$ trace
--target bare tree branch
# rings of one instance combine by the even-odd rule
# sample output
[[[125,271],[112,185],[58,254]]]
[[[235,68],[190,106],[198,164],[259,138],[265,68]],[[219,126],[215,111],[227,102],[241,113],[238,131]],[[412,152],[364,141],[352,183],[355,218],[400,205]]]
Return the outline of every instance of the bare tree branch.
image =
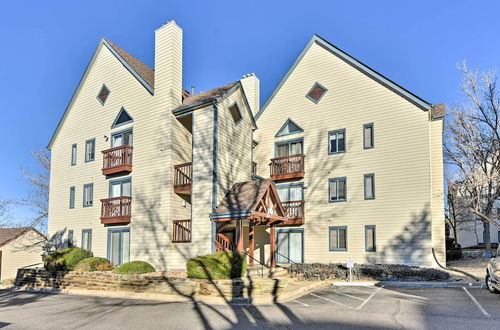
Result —
[[[446,124],[444,153],[446,162],[457,179],[451,183],[454,190],[454,208],[460,208],[460,216],[463,220],[453,220],[455,224],[466,219],[480,220],[483,224],[483,238],[487,251],[491,251],[490,232],[490,224],[497,226],[498,215],[494,211],[496,202],[500,195],[500,187],[497,183],[500,177],[500,98],[496,86],[496,74],[492,72],[481,72],[477,69],[471,70],[464,61],[458,68],[463,74],[462,90],[467,97],[467,101],[452,108],[450,117]],[[460,198],[458,204],[456,198]]]

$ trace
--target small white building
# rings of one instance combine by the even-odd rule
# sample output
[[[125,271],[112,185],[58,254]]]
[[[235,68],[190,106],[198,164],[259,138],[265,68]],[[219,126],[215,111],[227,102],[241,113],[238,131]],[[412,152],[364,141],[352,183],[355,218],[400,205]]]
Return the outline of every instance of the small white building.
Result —
[[[45,236],[35,229],[31,227],[22,227],[18,228],[0,228],[0,282],[10,278],[15,278],[18,269],[24,267],[40,266],[42,262],[43,244],[46,240]]]

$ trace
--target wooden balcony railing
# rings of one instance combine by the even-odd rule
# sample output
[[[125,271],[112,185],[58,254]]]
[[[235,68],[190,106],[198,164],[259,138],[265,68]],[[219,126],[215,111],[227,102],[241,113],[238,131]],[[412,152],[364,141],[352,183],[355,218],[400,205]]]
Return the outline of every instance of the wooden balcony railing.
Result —
[[[186,219],[184,220],[173,220],[173,229],[172,242],[175,243],[184,243],[191,242],[191,221],[190,219]]]
[[[192,163],[183,163],[185,164],[174,165],[174,191],[177,193],[185,193],[191,191],[192,175]]]
[[[252,164],[252,175],[257,175],[257,163],[253,161]]]
[[[131,219],[131,205],[132,197],[124,196],[118,197],[105,199],[101,199],[102,206],[101,207],[101,224],[107,224],[130,223]]]
[[[222,251],[226,252],[229,251],[233,251],[234,247],[232,241],[227,237],[221,233],[217,233],[215,243],[216,251]]]
[[[133,147],[128,145],[124,145],[122,146],[116,147],[102,151],[103,157],[103,166],[102,171],[103,175],[108,175],[121,172],[132,172],[132,155]]]
[[[304,217],[305,213],[304,202],[303,200],[299,201],[292,201],[282,202],[282,205],[285,211],[285,213],[288,219],[281,225],[300,225],[304,224]]]
[[[295,154],[297,155],[284,156],[271,159],[270,168],[270,173],[271,179],[276,180],[283,180],[295,178],[300,178],[304,177],[304,154]]]

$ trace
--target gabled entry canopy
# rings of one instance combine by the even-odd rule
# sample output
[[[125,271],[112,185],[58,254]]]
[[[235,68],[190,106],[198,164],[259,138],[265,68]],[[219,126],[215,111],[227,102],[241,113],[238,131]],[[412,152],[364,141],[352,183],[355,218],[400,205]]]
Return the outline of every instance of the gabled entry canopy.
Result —
[[[269,179],[263,180],[256,179],[250,181],[234,184],[221,202],[210,216],[213,221],[249,220],[254,225],[274,225],[282,222],[286,220],[285,212],[280,200],[273,181]]]

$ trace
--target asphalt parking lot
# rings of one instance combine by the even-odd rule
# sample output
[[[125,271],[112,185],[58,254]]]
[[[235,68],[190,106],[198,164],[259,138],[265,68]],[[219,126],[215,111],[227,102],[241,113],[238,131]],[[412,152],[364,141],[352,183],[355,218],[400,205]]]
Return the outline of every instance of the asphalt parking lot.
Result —
[[[60,294],[45,294],[4,290],[0,290],[0,329],[187,329],[303,329],[323,329],[327,328],[356,329],[364,328],[379,329],[500,329],[500,296],[489,293],[486,289],[468,288],[399,288],[361,286],[353,287],[340,287],[330,286],[307,294],[295,300],[280,304],[266,305],[210,305],[200,302],[185,303],[83,296]]]

